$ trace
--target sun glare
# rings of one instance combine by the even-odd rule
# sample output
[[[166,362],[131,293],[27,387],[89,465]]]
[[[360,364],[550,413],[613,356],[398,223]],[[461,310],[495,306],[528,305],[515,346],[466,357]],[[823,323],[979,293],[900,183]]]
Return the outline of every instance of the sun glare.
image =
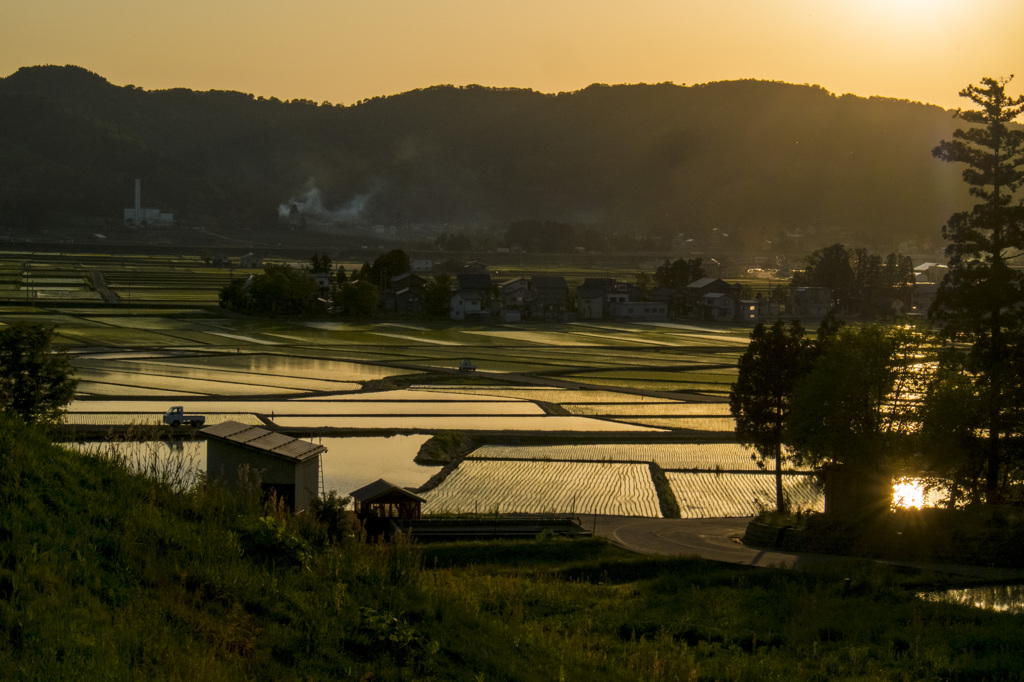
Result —
[[[893,486],[893,508],[900,509],[921,508],[924,503],[924,482],[917,479],[911,479],[903,478],[897,480]]]

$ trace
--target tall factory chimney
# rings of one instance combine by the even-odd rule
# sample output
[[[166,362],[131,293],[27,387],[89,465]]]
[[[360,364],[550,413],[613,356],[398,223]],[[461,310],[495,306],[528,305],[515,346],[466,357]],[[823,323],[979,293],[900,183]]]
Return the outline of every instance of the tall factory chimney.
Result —
[[[136,177],[135,184],[135,203],[134,207],[135,215],[134,222],[136,227],[140,227],[142,223],[141,194],[141,179]]]

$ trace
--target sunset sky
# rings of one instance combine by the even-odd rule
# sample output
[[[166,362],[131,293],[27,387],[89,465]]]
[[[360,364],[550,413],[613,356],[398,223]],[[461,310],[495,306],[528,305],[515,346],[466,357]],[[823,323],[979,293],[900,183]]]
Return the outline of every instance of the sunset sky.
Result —
[[[748,78],[818,84],[837,94],[878,95],[933,103],[952,108],[962,105],[956,92],[984,76],[1021,75],[1009,88],[1014,95],[1024,89],[1024,2],[1017,0],[659,0],[628,2],[605,0],[261,0],[4,0],[0,28],[0,77],[32,64],[74,64],[96,72],[118,85],[133,84],[150,90],[177,87],[236,90],[261,95],[349,104],[361,99],[444,83],[530,88],[545,92],[574,91],[593,83],[675,82],[681,84]]]

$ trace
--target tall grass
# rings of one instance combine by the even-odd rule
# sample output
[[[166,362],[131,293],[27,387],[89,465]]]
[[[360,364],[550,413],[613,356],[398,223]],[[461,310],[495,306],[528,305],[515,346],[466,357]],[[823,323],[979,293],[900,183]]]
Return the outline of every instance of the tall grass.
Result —
[[[593,680],[1015,679],[1023,673],[1018,644],[1024,640],[1024,617],[923,602],[912,594],[924,584],[935,588],[936,576],[913,577],[869,564],[846,563],[808,573],[725,566],[693,559],[648,558],[632,555],[596,539],[454,544],[422,547],[406,542],[367,545],[355,538],[337,499],[316,513],[290,514],[277,503],[265,504],[254,481],[238,495],[208,481],[133,465],[130,457],[84,456],[51,446],[42,434],[0,415],[0,676],[15,679],[158,679]]]

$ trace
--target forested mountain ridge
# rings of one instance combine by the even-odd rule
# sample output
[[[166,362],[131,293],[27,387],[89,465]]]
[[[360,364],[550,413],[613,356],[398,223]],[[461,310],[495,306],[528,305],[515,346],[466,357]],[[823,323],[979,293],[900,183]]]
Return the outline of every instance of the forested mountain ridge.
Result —
[[[543,94],[529,90],[438,86],[342,106],[258,98],[233,91],[150,90],[115,85],[80,67],[26,67],[0,81],[0,227],[42,223],[67,214],[117,220],[133,200],[134,177],[144,178],[144,204],[172,212],[179,220],[237,230],[276,226],[279,206],[316,185],[325,205],[351,220],[402,227],[413,223],[500,229],[512,221],[530,217],[590,226],[611,232],[706,235],[717,228],[745,247],[796,229],[826,226],[843,228],[863,243],[929,239],[935,242],[948,215],[967,200],[957,169],[934,160],[929,152],[957,126],[950,112],[934,106],[888,99],[836,96],[819,87],[759,81],[732,81],[687,87],[670,84],[594,86],[573,93]]]

